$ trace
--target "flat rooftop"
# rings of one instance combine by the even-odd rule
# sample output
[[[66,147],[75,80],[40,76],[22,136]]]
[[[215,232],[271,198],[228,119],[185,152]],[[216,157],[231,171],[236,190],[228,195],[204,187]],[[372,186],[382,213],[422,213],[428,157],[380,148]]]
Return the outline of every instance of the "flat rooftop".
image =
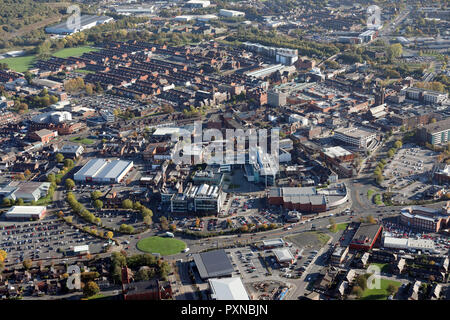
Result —
[[[217,277],[229,276],[233,273],[234,269],[224,249],[219,249],[221,250],[216,250],[202,253],[194,254],[193,258],[202,279]]]
[[[211,298],[215,300],[250,300],[243,284],[240,277],[231,277],[233,278],[213,279],[209,279],[209,284],[211,288]]]
[[[360,245],[371,245],[373,242],[378,232],[381,227],[379,224],[361,224],[352,239],[351,244]]]
[[[340,133],[348,136],[354,138],[363,138],[368,137],[374,134],[376,132],[373,132],[367,129],[359,127],[353,127],[349,128],[339,128],[335,130],[335,133]]]

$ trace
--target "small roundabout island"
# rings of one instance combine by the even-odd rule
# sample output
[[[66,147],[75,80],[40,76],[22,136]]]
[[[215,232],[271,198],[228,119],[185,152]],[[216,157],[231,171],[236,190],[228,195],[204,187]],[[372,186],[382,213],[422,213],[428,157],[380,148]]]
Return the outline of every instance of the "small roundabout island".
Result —
[[[141,240],[137,243],[137,248],[142,251],[148,253],[158,253],[164,256],[175,254],[182,252],[186,247],[186,243],[182,241],[173,238],[156,236],[152,236]]]

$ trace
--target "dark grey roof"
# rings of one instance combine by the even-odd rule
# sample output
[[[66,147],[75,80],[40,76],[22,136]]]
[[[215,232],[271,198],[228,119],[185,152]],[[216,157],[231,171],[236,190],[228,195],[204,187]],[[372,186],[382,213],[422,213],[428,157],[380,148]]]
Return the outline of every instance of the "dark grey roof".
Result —
[[[193,255],[194,261],[196,265],[202,279],[205,279],[213,277],[227,276],[231,275],[234,269],[225,251],[226,250],[221,249]]]

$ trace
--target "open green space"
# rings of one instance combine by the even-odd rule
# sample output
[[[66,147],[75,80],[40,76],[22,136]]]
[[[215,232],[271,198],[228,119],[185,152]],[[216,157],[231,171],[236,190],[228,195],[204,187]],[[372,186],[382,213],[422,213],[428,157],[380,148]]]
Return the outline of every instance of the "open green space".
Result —
[[[380,289],[365,289],[363,293],[362,300],[386,300],[389,296],[387,289],[390,284],[392,284],[398,288],[399,286],[400,288],[401,283],[397,281],[384,279],[380,279]]]
[[[382,199],[381,194],[376,194],[374,197],[374,203],[378,205],[382,205],[383,203]]]
[[[2,59],[0,61],[2,63],[6,63],[9,68],[17,72],[24,72],[30,69],[35,61],[37,55],[25,55],[27,56],[14,57]],[[56,51],[53,56],[62,58],[66,58],[72,56],[76,57],[80,56],[84,53],[94,51],[98,51],[98,49],[88,46],[82,46],[78,47],[70,48],[66,48]]]
[[[24,72],[31,68],[35,58],[35,55],[29,55],[27,56],[16,57],[1,59],[0,62],[2,63],[6,63],[10,69],[11,69],[17,72]]]
[[[371,265],[375,265],[379,267],[380,268],[380,272],[385,273],[390,273],[390,268],[388,263],[371,263]]]
[[[149,253],[158,253],[162,255],[169,255],[179,253],[186,248],[185,242],[176,239],[156,236],[152,236],[141,240],[137,244],[137,248],[142,251]]]
[[[83,144],[88,145],[94,144],[94,141],[92,139],[76,137],[77,138],[71,138],[70,141],[79,143]]]
[[[98,49],[88,46],[81,46],[79,47],[69,48],[65,48],[55,52],[53,56],[61,58],[66,58],[71,56],[76,57],[78,57],[86,53],[94,51],[98,51]]]
[[[333,231],[331,226],[329,229],[330,231],[334,233],[336,233],[340,231],[342,231],[346,229],[348,225],[348,223],[339,223],[341,224],[336,224],[336,229],[334,230]]]
[[[316,237],[318,241],[320,241],[321,244],[324,245],[329,241],[330,237],[330,236],[324,233],[319,231],[314,231],[316,232],[312,232]]]

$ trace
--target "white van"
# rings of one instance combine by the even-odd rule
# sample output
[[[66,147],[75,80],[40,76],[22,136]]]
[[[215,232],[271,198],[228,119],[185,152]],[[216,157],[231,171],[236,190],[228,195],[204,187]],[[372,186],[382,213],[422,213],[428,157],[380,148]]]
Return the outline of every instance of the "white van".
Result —
[[[185,253],[189,251],[190,249],[191,248],[186,248],[182,251]]]

